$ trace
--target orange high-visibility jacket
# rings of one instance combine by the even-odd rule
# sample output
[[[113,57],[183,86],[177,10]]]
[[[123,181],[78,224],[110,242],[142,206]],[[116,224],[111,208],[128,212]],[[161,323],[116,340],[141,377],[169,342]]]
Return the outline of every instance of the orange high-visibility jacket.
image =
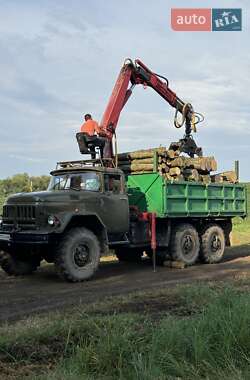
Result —
[[[90,119],[83,123],[83,125],[81,127],[80,131],[89,134],[91,136],[92,136],[96,133],[99,133],[100,131],[100,129],[97,122],[94,120]]]

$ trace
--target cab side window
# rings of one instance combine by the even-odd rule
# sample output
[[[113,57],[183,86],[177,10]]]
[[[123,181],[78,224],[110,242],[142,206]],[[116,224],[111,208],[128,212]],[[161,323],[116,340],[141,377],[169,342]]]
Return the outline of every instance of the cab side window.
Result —
[[[121,176],[119,175],[105,174],[104,177],[105,192],[111,192],[115,194],[120,194],[122,191]]]

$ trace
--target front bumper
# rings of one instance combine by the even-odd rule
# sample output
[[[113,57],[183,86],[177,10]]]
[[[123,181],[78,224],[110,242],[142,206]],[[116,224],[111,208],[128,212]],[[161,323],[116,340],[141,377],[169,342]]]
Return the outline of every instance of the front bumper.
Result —
[[[28,231],[22,232],[11,232],[1,231],[0,229],[0,249],[4,249],[11,246],[16,245],[22,244],[25,245],[51,245],[56,243],[57,239],[57,235],[52,233],[42,233],[26,232]]]

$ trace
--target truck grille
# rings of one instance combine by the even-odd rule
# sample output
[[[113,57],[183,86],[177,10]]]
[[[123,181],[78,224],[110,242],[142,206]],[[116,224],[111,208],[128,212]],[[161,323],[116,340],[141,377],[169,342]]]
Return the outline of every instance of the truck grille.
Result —
[[[34,221],[36,217],[36,210],[35,206],[27,205],[5,205],[3,208],[3,221],[12,221],[23,222],[27,221],[34,222]]]

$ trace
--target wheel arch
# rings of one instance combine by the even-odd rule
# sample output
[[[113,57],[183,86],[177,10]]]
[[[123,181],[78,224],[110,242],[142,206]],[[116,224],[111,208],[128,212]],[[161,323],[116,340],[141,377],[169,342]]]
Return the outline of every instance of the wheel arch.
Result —
[[[64,233],[71,229],[71,228],[78,227],[84,227],[88,229],[94,233],[97,237],[99,241],[101,249],[102,254],[103,254],[107,253],[108,249],[108,242],[107,231],[105,226],[96,214],[91,214],[87,215],[73,215],[70,219],[64,231]]]

